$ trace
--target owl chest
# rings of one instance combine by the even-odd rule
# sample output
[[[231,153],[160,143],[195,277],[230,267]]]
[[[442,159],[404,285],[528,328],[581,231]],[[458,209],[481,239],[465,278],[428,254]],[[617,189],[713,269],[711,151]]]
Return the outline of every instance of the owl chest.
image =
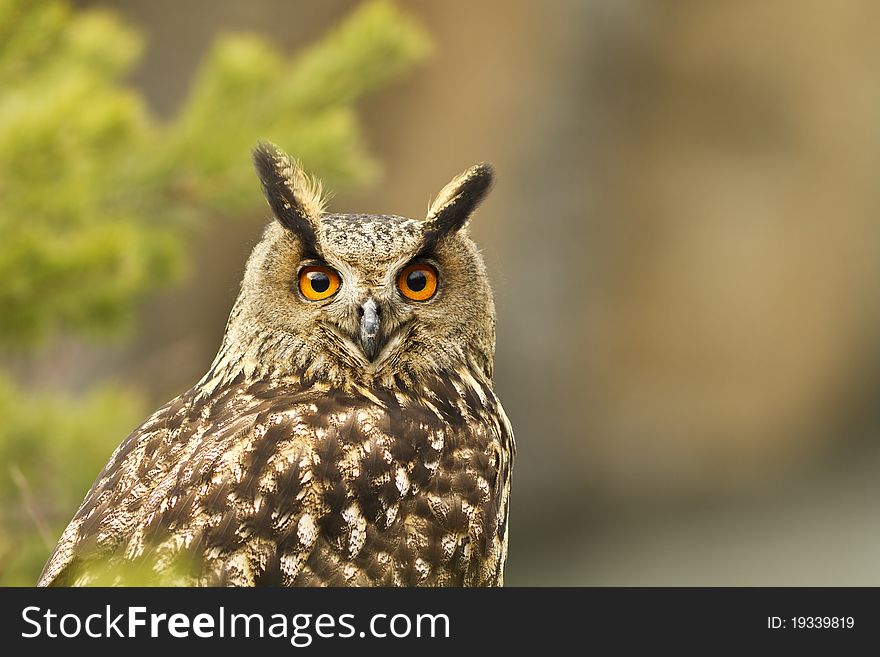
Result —
[[[498,476],[500,446],[488,424],[472,419],[455,424],[431,423],[377,413],[340,426],[317,443],[312,459],[316,507],[323,509],[318,523],[320,533],[304,567],[293,582],[299,584],[424,585],[463,585],[481,576],[487,565],[499,561],[499,510],[506,491]]]
[[[497,584],[503,566],[510,456],[502,425],[492,415],[432,408],[399,405],[362,398],[324,396],[282,405],[276,397],[251,416],[231,415],[216,427],[207,427],[189,457],[175,460],[140,510],[143,527],[127,540],[126,554],[158,563],[183,562],[201,565],[194,581],[211,584],[333,585],[337,586]]]

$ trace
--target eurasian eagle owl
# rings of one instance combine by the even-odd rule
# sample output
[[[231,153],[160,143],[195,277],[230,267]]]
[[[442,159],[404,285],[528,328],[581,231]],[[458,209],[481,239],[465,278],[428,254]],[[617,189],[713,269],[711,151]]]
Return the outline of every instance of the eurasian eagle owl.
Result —
[[[39,585],[128,584],[235,585],[501,585],[506,556],[508,504],[514,445],[511,428],[492,387],[496,316],[482,257],[466,232],[467,219],[491,186],[493,169],[481,163],[455,178],[440,193],[422,221],[397,216],[326,214],[319,189],[293,159],[269,143],[254,149],[254,162],[274,218],[251,255],[218,355],[201,382],[154,413],[116,449],[61,538],[40,579]]]

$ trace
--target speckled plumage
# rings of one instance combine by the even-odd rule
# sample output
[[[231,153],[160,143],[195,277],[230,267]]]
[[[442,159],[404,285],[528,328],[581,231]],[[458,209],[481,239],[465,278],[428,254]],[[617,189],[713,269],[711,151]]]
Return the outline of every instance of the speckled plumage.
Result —
[[[495,311],[480,255],[462,227],[488,188],[492,172],[485,164],[471,169],[445,188],[424,221],[379,215],[324,215],[317,186],[310,185],[295,162],[271,145],[260,145],[254,159],[275,219],[252,255],[218,356],[200,383],[153,414],[118,447],[61,538],[40,579],[39,585],[136,584],[224,585],[368,585],[501,585],[506,556],[508,501],[514,449],[512,431],[491,385]],[[432,300],[416,304],[401,297],[394,284],[397,273],[416,258],[432,262],[440,273],[440,287]],[[303,263],[322,262],[338,271],[343,282],[339,292],[327,302],[309,302],[296,293],[296,275]],[[357,342],[358,310],[367,298],[380,308],[382,349],[371,360]]]

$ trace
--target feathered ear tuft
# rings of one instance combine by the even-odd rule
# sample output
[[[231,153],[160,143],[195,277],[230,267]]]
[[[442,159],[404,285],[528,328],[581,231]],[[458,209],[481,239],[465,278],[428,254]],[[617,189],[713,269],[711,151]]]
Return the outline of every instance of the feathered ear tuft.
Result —
[[[425,222],[426,245],[432,244],[443,237],[461,229],[473,212],[489,191],[494,179],[494,170],[489,163],[480,163],[459,174],[443,188],[431,204]]]
[[[303,171],[299,163],[272,143],[260,142],[253,150],[253,162],[261,182],[264,194],[275,217],[282,225],[300,238],[307,249],[317,252],[316,226],[325,208],[320,181],[309,177]]]

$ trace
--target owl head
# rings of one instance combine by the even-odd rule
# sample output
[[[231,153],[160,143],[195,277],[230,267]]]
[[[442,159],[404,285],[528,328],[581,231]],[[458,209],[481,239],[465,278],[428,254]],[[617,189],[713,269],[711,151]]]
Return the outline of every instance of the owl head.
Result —
[[[319,184],[305,175],[295,160],[270,143],[260,143],[253,151],[255,167],[274,218],[248,261],[240,295],[233,310],[216,366],[248,376],[294,376],[337,384],[349,381],[394,381],[395,377],[468,370],[491,378],[495,338],[495,315],[491,292],[480,252],[467,234],[467,221],[492,184],[493,172],[488,164],[475,165],[452,180],[436,197],[423,221],[390,215],[326,213]]]

